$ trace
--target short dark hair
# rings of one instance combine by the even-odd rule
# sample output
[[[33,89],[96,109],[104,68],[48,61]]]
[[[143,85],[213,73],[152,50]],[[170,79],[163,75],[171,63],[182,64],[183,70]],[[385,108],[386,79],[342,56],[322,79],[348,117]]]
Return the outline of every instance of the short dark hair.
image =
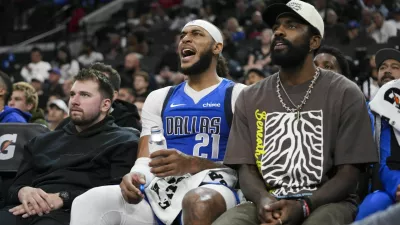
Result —
[[[5,90],[6,88],[6,93],[4,97],[4,102],[6,106],[12,94],[13,88],[13,86],[10,77],[5,73],[1,71],[0,72],[0,86],[4,86]]]
[[[94,69],[83,69],[74,77],[74,81],[85,81],[89,80],[96,81],[99,85],[99,90],[104,99],[108,99],[107,98],[113,101],[113,97],[114,91],[113,87],[110,81],[107,77],[106,75],[99,71]]]
[[[93,63],[95,64],[90,65],[89,69],[93,69],[107,74],[110,81],[114,89],[114,90],[119,91],[121,83],[121,78],[118,72],[114,69],[113,69],[111,65],[107,65],[103,63],[99,62]]]
[[[133,88],[127,86],[123,86],[122,88],[121,86],[121,89],[125,89],[130,95],[135,96]]]
[[[39,47],[33,47],[30,52],[32,53],[35,52],[39,52],[41,55],[42,53],[41,49],[37,48]]]
[[[331,55],[335,57],[338,62],[339,65],[342,73],[345,77],[349,78],[351,77],[349,65],[343,53],[338,49],[334,47],[325,45],[319,49],[318,54],[322,53],[326,53]]]
[[[264,78],[266,77],[265,73],[264,73],[260,70],[256,68],[251,68],[253,69],[249,69],[246,74],[246,76],[247,78],[250,73],[255,73],[259,76]]]

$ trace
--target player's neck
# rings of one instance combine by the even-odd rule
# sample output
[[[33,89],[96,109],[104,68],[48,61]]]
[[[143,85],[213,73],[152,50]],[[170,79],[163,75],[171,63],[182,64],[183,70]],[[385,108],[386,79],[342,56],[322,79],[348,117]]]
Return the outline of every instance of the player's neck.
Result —
[[[305,59],[304,63],[299,66],[291,68],[281,68],[279,74],[280,74],[280,78],[282,82],[283,83],[290,86],[298,85],[308,81],[312,79],[315,74],[316,70],[316,68],[313,62],[313,60],[311,56],[307,56],[306,61]]]
[[[207,88],[217,84],[220,82],[220,78],[217,74],[215,70],[216,69],[209,69],[201,74],[190,76],[188,80],[188,85],[193,89],[196,91],[200,91]]]

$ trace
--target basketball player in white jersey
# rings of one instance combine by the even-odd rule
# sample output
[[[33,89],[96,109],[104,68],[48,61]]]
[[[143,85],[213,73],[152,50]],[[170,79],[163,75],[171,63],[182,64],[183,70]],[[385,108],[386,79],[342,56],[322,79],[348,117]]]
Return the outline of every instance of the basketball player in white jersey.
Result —
[[[182,84],[157,90],[151,93],[146,100],[142,112],[142,131],[139,146],[138,159],[130,173],[125,176],[120,186],[109,186],[92,189],[76,199],[73,204],[71,216],[71,225],[86,225],[99,224],[106,225],[161,224],[172,224],[176,222],[193,225],[200,224],[204,225],[210,224],[224,212],[239,203],[239,197],[233,189],[236,185],[237,177],[233,170],[222,165],[230,129],[230,125],[235,102],[240,92],[245,86],[222,78],[227,76],[227,69],[221,54],[223,47],[223,39],[220,30],[209,22],[202,20],[195,20],[186,24],[182,30],[179,51],[182,73],[188,76],[188,80]],[[162,150],[149,154],[148,146],[150,131],[153,126],[162,126],[169,150]],[[144,192],[139,189],[141,184],[146,186]]]

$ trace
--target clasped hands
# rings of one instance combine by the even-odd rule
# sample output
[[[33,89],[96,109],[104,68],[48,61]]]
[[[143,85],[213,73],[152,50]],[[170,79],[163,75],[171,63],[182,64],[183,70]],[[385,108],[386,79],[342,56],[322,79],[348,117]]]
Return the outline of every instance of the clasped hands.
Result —
[[[257,206],[258,214],[258,218],[262,225],[296,225],[300,224],[304,217],[302,206],[300,202],[295,200],[279,200],[268,198],[263,198]]]
[[[27,218],[30,216],[37,215],[42,216],[43,214],[47,214],[51,211],[56,210],[62,208],[63,204],[63,200],[60,198],[58,193],[47,193],[40,188],[24,187],[19,190],[18,195],[19,200],[21,204],[9,210],[9,212],[16,216],[22,215],[23,218]]]

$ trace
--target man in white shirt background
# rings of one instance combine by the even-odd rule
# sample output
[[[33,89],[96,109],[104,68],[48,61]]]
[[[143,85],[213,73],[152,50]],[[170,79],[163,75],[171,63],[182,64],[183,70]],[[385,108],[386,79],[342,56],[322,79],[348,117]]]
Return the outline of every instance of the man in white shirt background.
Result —
[[[386,21],[384,17],[380,11],[375,11],[373,14],[373,23],[367,29],[367,31],[370,35],[378,44],[387,43],[388,39],[397,35],[397,29],[394,23],[387,21]]]
[[[22,68],[21,73],[22,78],[27,82],[30,83],[32,78],[36,78],[42,80],[44,80],[48,79],[49,75],[48,70],[52,69],[50,63],[43,61],[42,62],[42,57],[41,50],[38,48],[32,48],[31,53],[31,62],[27,65]]]

